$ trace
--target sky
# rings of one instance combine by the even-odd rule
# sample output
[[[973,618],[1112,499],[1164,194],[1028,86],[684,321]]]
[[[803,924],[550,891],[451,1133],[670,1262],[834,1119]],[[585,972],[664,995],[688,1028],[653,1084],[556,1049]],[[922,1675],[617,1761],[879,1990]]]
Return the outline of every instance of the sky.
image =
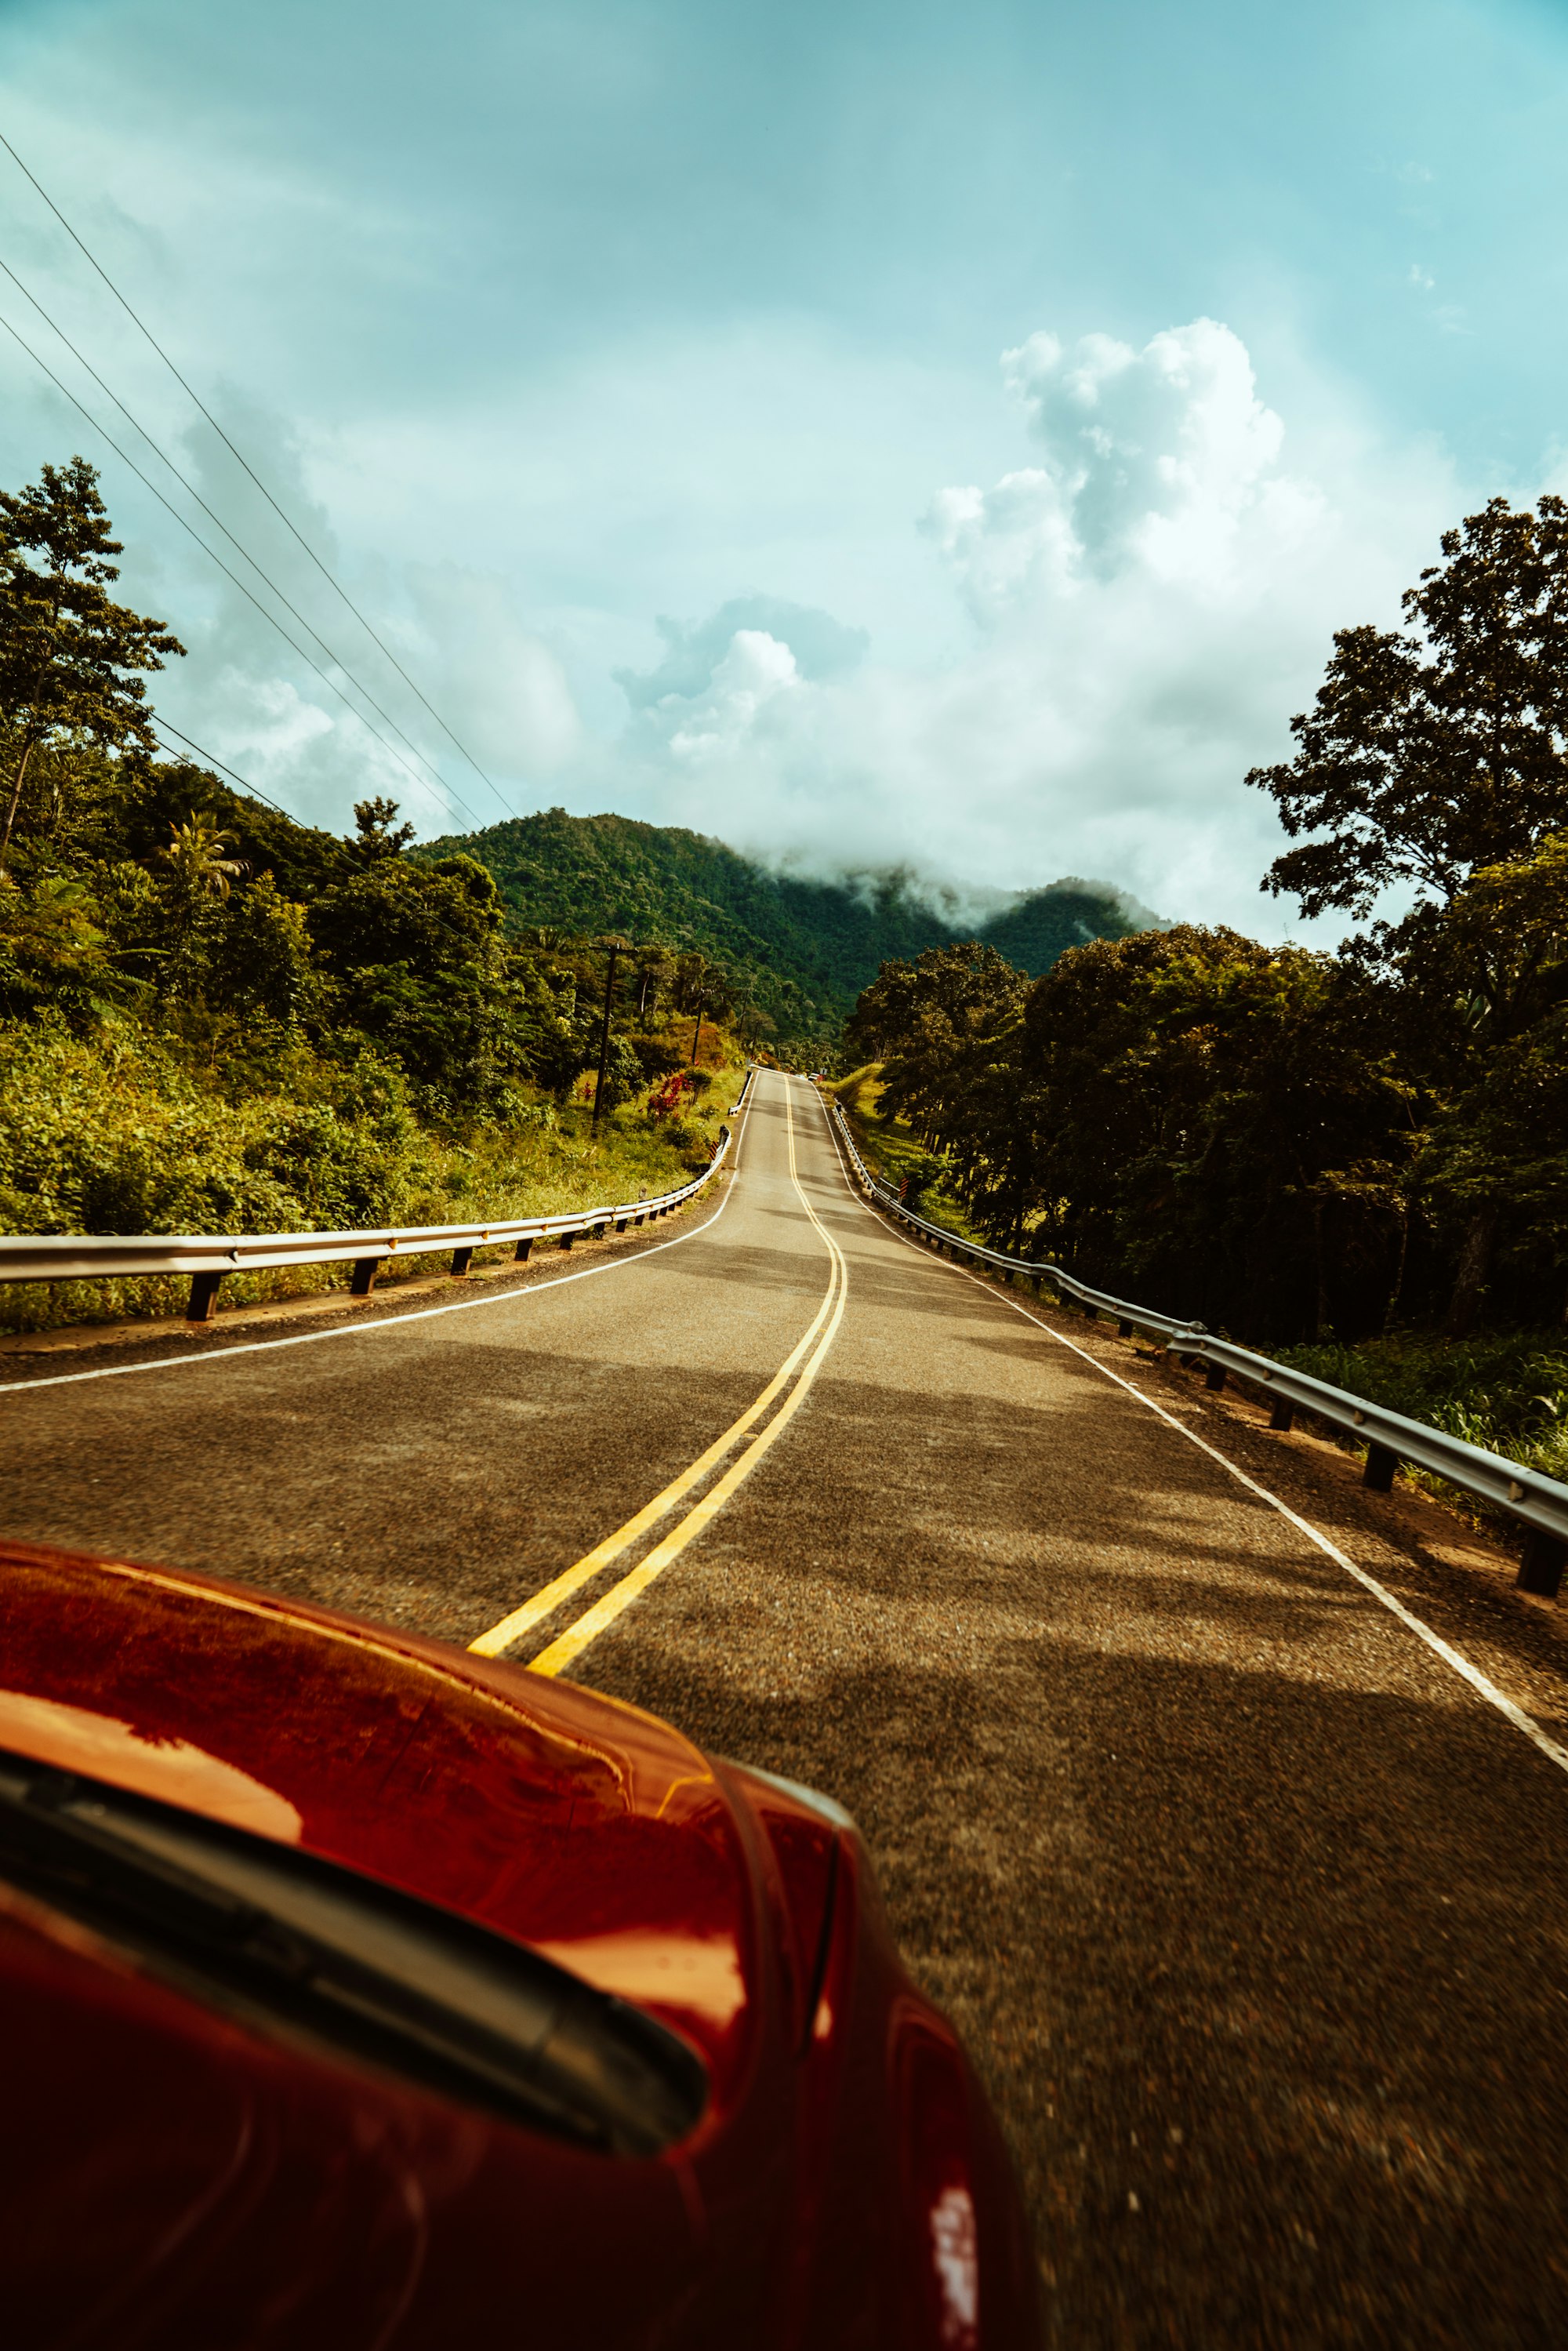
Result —
[[[152,685],[161,716],[294,814],[343,831],[356,799],[390,794],[426,836],[556,804],[692,826],[774,863],[817,874],[900,866],[984,899],[1072,873],[1111,881],[1170,917],[1322,939],[1258,885],[1282,837],[1248,768],[1284,757],[1341,625],[1397,623],[1400,597],[1464,513],[1568,482],[1568,0],[1324,0],[1312,12],[1149,0],[830,0],[765,12],[730,0],[448,0],[439,12],[400,0],[0,0],[0,131],[363,618],[316,567],[7,152],[0,157],[0,481],[14,487],[79,450],[96,465],[124,548],[120,593],[173,625],[188,653]],[[117,408],[113,393],[246,552],[241,557]],[[194,524],[255,597],[226,578],[168,509]]]

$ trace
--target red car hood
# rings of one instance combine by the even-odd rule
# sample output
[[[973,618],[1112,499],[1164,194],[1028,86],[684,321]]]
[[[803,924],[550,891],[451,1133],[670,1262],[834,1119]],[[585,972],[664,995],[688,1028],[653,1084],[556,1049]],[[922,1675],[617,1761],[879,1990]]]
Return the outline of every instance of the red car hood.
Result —
[[[191,1573],[3,1544],[6,1635],[0,1667],[0,1746],[177,1803],[352,1866],[522,1940],[601,1989],[627,1997],[682,2032],[702,2051],[721,2099],[735,2090],[750,2045],[757,2001],[758,1902],[741,1825],[708,1761],[665,1724],[626,1706],[447,1646]]]

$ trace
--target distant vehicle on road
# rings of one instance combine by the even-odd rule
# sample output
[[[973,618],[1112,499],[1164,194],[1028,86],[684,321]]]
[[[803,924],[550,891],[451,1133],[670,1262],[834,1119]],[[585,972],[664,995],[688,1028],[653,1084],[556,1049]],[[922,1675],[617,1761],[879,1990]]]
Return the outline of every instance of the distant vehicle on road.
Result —
[[[1039,2342],[1034,2262],[998,2129],[951,2027],[906,1977],[883,1922],[865,1852],[849,1817],[821,1795],[704,1754],[655,1718],[503,1663],[195,1574],[0,1545],[8,1619],[0,1687],[0,2283],[9,2339],[34,2351],[438,2351],[504,2342],[556,2350],[1025,2351]]]

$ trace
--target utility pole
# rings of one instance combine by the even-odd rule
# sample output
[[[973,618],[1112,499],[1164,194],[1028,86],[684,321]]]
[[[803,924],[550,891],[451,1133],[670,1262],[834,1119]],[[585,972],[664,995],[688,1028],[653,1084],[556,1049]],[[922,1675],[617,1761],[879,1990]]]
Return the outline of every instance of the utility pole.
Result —
[[[612,1008],[615,966],[619,955],[632,951],[630,943],[622,938],[605,938],[601,943],[607,951],[608,958],[603,1014],[597,1078],[591,1131],[596,1133],[599,1125],[606,1081]]]

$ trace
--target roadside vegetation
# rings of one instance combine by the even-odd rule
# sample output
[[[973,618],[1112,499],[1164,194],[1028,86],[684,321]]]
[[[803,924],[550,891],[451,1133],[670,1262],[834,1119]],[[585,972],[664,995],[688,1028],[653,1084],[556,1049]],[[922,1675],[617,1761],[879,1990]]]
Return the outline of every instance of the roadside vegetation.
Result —
[[[1403,631],[1342,630],[1313,710],[1293,720],[1296,756],[1248,779],[1270,794],[1294,842],[1263,881],[1311,916],[1340,914],[1366,925],[1334,952],[1264,946],[1235,930],[1186,925],[1078,946],[1033,982],[982,942],[885,963],[849,1021],[846,1046],[878,1113],[942,1161],[944,1183],[988,1238],[1061,1263],[1087,1280],[1207,1323],[1517,1458],[1568,1468],[1560,1425],[1568,1402],[1568,505],[1551,496],[1520,512],[1499,498],[1443,538],[1442,559],[1407,596]],[[1391,886],[1415,899],[1399,921],[1366,920]]]
[[[79,460],[0,502],[0,1224],[13,1233],[292,1230],[538,1214],[672,1188],[706,1163],[761,1020],[725,967],[643,934],[622,942],[600,1124],[592,1127],[608,959],[603,939],[510,923],[489,872],[465,854],[417,859],[393,801],[366,799],[346,840],[302,826],[162,747],[144,679],[182,652],[168,630],[111,600],[117,552],[91,469]],[[0,1329],[175,1310],[171,1283],[0,1285]],[[323,1288],[346,1279],[341,1269],[293,1269],[230,1280],[226,1302]]]
[[[872,1062],[823,1084],[822,1092],[837,1099],[852,1125],[862,1157],[873,1174],[900,1196],[911,1211],[973,1240],[984,1238],[969,1219],[948,1157],[922,1141],[909,1122],[884,1106],[885,1085],[880,1066]]]

